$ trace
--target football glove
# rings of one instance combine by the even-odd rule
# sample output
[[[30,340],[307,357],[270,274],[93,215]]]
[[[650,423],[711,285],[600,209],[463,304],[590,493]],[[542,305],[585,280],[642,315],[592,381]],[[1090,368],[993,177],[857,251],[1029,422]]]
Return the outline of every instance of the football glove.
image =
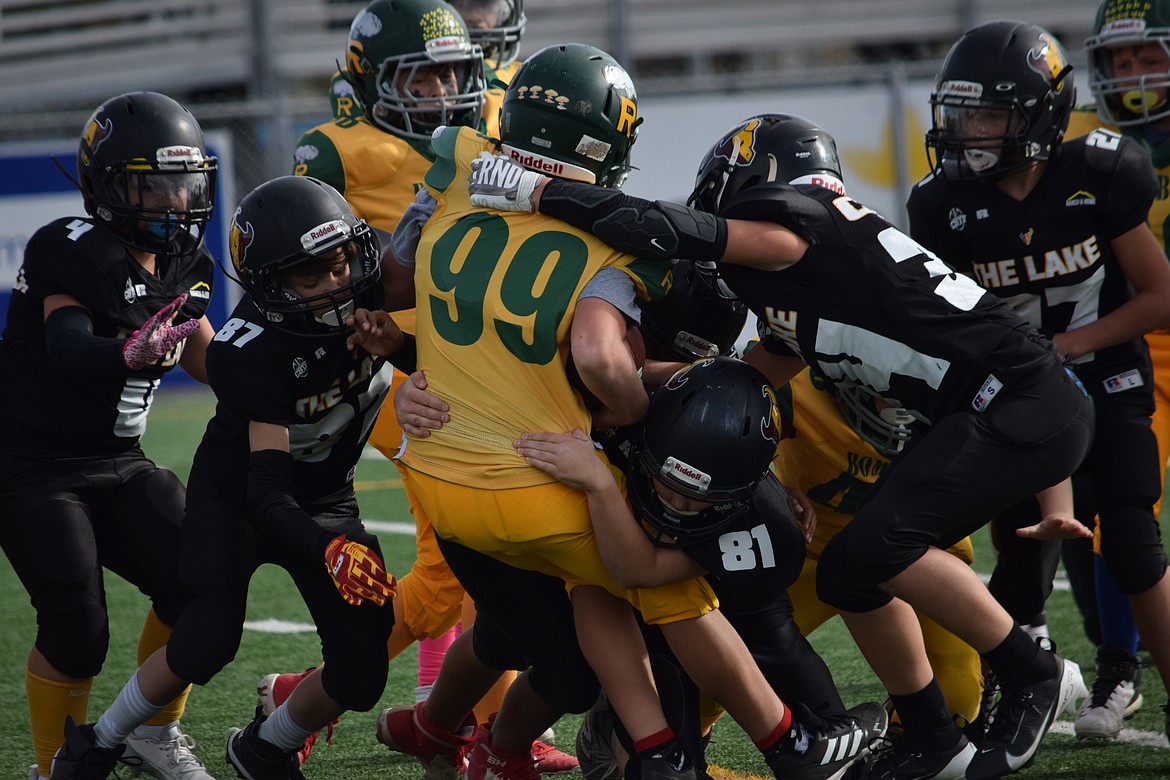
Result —
[[[385,606],[386,600],[396,597],[396,582],[394,577],[386,572],[379,556],[368,547],[348,539],[343,535],[338,535],[330,541],[325,550],[325,564],[342,598],[349,604],[357,606],[368,600],[379,606]]]
[[[200,328],[200,319],[193,319],[176,326],[169,324],[186,300],[189,294],[184,293],[148,319],[143,326],[134,332],[122,347],[122,354],[125,365],[134,371],[155,363],[182,341]]]
[[[481,152],[480,157],[471,163],[472,172],[469,178],[470,201],[474,206],[507,211],[534,212],[536,208],[531,199],[532,194],[543,178],[542,174],[530,171],[502,156]]]

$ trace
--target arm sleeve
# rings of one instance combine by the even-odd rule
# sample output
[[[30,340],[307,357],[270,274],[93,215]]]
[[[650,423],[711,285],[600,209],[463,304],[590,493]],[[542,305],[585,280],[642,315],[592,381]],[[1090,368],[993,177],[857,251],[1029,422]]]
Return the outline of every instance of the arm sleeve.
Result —
[[[125,375],[128,371],[122,356],[123,339],[113,339],[93,335],[93,322],[88,312],[80,306],[66,306],[55,310],[47,318],[45,327],[47,352],[50,366],[60,375],[75,378],[105,378]]]
[[[261,450],[250,453],[247,480],[247,499],[256,525],[266,531],[286,540],[304,554],[307,559],[317,558],[322,560],[327,543],[336,535],[317,525],[292,496],[291,488],[293,458],[290,453],[274,450]]]
[[[388,360],[395,368],[408,374],[412,373],[417,370],[417,359],[416,338],[414,334],[403,331],[404,341],[402,347],[396,352],[388,356]]]
[[[697,261],[718,261],[722,257],[727,241],[727,222],[719,217],[676,204],[660,201],[651,201],[624,194],[617,190],[563,180],[552,180],[546,186],[540,198],[539,212],[591,233],[615,249],[643,258],[666,259],[681,257]]]

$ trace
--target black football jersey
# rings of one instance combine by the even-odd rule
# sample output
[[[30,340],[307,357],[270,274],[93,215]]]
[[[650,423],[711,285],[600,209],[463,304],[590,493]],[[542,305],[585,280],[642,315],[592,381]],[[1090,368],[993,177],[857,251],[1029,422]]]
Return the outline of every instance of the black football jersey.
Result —
[[[59,375],[49,366],[43,308],[46,297],[62,293],[78,300],[91,312],[94,336],[126,339],[149,318],[184,292],[190,293],[174,324],[204,316],[214,283],[214,261],[204,248],[188,257],[158,257],[157,275],[148,273],[113,234],[88,218],[63,218],[40,228],[28,242],[10,302],[6,326],[0,341],[0,446],[40,457],[86,457],[124,451],[136,445],[145,429],[148,413],[161,377],[178,363],[183,343],[155,364],[116,376],[78,379]]]
[[[721,263],[721,276],[758,318],[762,343],[770,352],[801,357],[815,376],[834,384],[862,386],[913,411],[918,419],[928,423],[956,411],[981,411],[1004,387],[1030,385],[1059,364],[1051,345],[1011,308],[927,251],[872,210],[843,195],[816,186],[778,187],[770,201],[757,203],[753,218],[772,220],[809,240],[809,249],[799,262],[777,273]]]
[[[990,183],[952,184],[937,175],[928,176],[915,187],[907,202],[912,233],[917,240],[1012,306],[1033,325],[1048,336],[1088,325],[1118,308],[1133,294],[1109,242],[1145,222],[1158,185],[1148,155],[1136,142],[1100,128],[1092,133],[1059,145],[1035,189],[1022,201],[1015,200]],[[1144,340],[1139,338],[1078,357],[1072,364],[1092,395],[1107,393],[1105,381],[1149,364]]]
[[[312,337],[294,335],[272,326],[246,295],[214,337],[207,354],[208,378],[217,398],[216,410],[195,457],[191,480],[221,486],[220,491],[245,493],[250,450],[248,430],[250,420],[288,427],[293,460],[292,495],[303,506],[328,502],[349,492],[357,463],[377,414],[390,389],[394,369],[388,361],[358,350],[356,356],[346,349],[346,335],[342,333]]]

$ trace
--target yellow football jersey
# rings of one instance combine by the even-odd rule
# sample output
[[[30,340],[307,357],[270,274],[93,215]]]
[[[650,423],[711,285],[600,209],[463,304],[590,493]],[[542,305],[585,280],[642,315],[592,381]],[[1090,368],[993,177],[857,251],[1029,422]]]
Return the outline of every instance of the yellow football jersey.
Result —
[[[544,215],[476,209],[470,205],[467,184],[471,161],[493,148],[491,140],[466,128],[449,128],[432,141],[437,160],[425,180],[439,204],[422,232],[416,256],[415,284],[419,368],[425,372],[431,391],[450,405],[450,422],[427,438],[411,439],[402,460],[416,470],[452,482],[497,490],[548,483],[555,478],[522,462],[512,444],[523,432],[590,430],[591,417],[566,377],[572,319],[580,291],[601,268],[612,265],[628,274],[642,298],[663,296],[669,273],[669,263],[639,260],[610,248],[591,235]]]
[[[310,130],[299,139],[295,152],[294,174],[315,177],[331,185],[344,195],[356,215],[375,227],[392,232],[415,196],[431,163],[427,143],[408,141],[378,129],[363,116],[331,120]]]
[[[774,462],[775,470],[782,483],[800,488],[816,506],[817,523],[812,542],[807,547],[807,557],[818,558],[826,543],[850,522],[871,487],[890,461],[857,435],[842,417],[832,394],[815,388],[809,372],[805,369],[778,393],[778,402],[795,429],[795,436],[781,440]],[[969,564],[974,560],[969,540],[965,540],[948,550]]]

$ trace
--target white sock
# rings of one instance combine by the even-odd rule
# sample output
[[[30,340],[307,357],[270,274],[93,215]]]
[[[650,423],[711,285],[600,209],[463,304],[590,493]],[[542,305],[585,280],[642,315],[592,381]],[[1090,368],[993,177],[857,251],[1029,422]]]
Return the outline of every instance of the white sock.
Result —
[[[258,732],[259,737],[287,752],[299,749],[308,737],[315,733],[298,726],[290,715],[287,705],[281,705],[261,725]]]
[[[145,699],[139,688],[136,672],[128,681],[111,706],[101,715],[94,728],[96,746],[103,748],[111,748],[123,742],[133,729],[147,721],[161,710],[165,705],[154,705]]]

